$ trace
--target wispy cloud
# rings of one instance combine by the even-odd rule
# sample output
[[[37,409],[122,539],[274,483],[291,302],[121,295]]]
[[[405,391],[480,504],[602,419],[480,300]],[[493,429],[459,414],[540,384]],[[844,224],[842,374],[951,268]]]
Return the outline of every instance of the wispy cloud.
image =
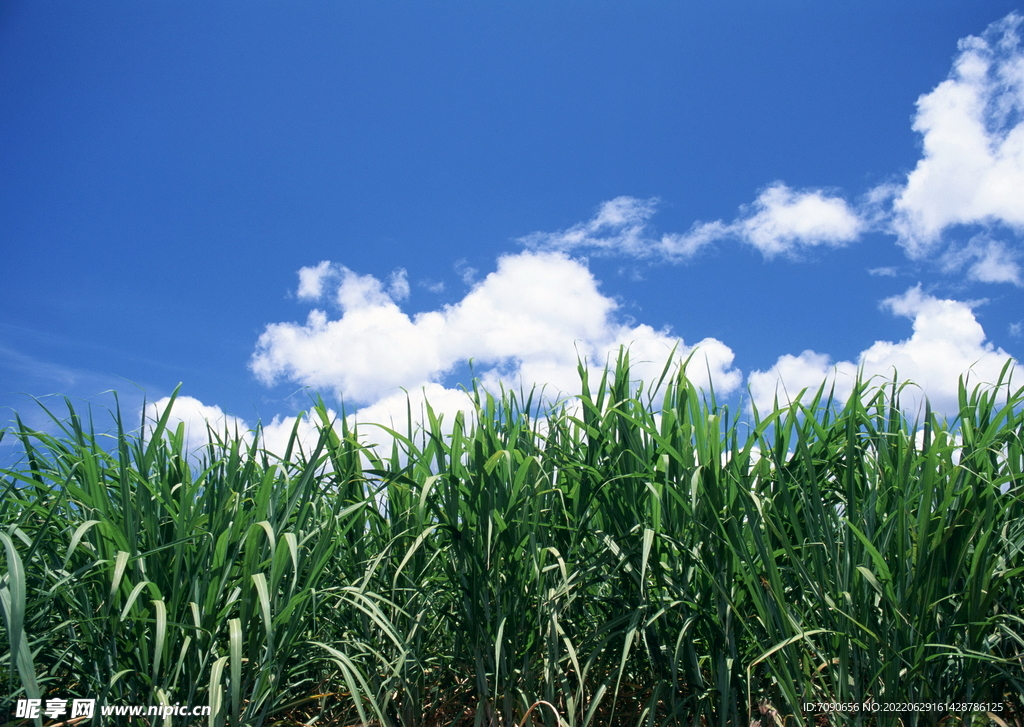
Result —
[[[0,370],[7,369],[31,376],[35,380],[45,382],[55,388],[67,391],[80,383],[83,378],[88,377],[91,372],[45,361],[12,348],[0,344]]]
[[[468,265],[467,261],[463,257],[454,263],[454,269],[464,284],[471,285],[475,283],[479,271],[475,268]]]
[[[656,211],[658,200],[621,196],[601,204],[596,214],[591,220],[579,223],[565,230],[557,232],[535,232],[519,239],[528,249],[554,251],[565,253],[583,252],[604,253],[639,257],[662,256],[670,259],[695,254],[701,245],[688,250],[679,246],[672,234],[657,238],[650,228],[649,221]]]
[[[140,410],[145,396],[142,387],[132,385],[124,378],[89,368],[62,365],[24,352],[12,346],[0,345],[0,429],[14,425],[15,412],[29,429],[59,435],[59,425],[39,403],[44,405],[54,416],[61,417],[66,413],[65,396],[76,408],[85,409],[95,406],[98,414],[106,408],[113,410],[119,404],[123,411]],[[4,459],[18,441],[12,437],[4,437],[0,442],[0,460]],[[11,381],[19,381],[20,390],[12,390]],[[137,421],[130,418],[124,423],[130,427],[135,426]],[[116,401],[112,394],[119,391]]]
[[[621,255],[642,258],[658,258],[672,262],[688,260],[716,241],[734,239],[757,248],[766,258],[796,254],[803,249],[817,246],[838,247],[854,242],[865,228],[865,223],[845,200],[820,190],[794,190],[779,181],[763,190],[752,204],[742,207],[738,216],[732,221],[696,222],[688,232],[656,234],[648,222],[656,211],[657,199],[643,200],[631,197],[619,197],[603,203],[594,218],[563,231],[551,233],[535,232],[520,239],[529,249]]]
[[[958,272],[965,269],[968,278],[977,282],[998,283],[1011,283],[1018,286],[1023,285],[1020,264],[1021,252],[1014,249],[1005,242],[991,239],[988,235],[983,234],[972,237],[966,245],[951,244],[940,258],[942,265],[947,272]]]

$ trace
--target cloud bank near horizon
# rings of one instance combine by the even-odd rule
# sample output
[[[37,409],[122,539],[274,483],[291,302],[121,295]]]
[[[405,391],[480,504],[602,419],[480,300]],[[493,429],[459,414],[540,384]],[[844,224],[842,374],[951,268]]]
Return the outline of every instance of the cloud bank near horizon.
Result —
[[[912,321],[912,335],[898,342],[877,340],[854,359],[836,361],[826,353],[807,350],[797,354],[782,354],[769,369],[752,371],[746,378],[733,365],[733,351],[724,343],[711,338],[689,347],[668,332],[616,323],[611,315],[615,303],[604,297],[605,308],[589,321],[598,335],[596,340],[574,341],[563,335],[549,339],[550,348],[535,346],[532,357],[504,356],[509,351],[480,336],[480,352],[490,351],[492,367],[481,374],[481,385],[495,392],[500,386],[549,387],[557,380],[559,395],[578,395],[577,352],[584,349],[610,356],[619,345],[630,345],[634,377],[649,382],[657,379],[674,347],[677,364],[694,352],[689,372],[695,384],[705,389],[712,384],[721,395],[737,393],[745,382],[752,403],[761,413],[794,400],[803,390],[832,387],[839,402],[847,399],[858,376],[882,383],[896,375],[915,384],[903,392],[907,414],[923,413],[924,396],[936,412],[949,416],[956,412],[959,379],[966,375],[968,386],[996,384],[1005,365],[1019,365],[1010,354],[990,342],[972,309],[981,303],[943,299],[927,294],[918,285],[880,302],[883,309]],[[353,351],[362,350],[363,342],[350,336],[351,330],[360,330],[371,339],[399,335],[408,326],[420,325],[421,316],[406,316],[390,296],[376,297],[382,281],[353,274],[338,274],[337,290],[322,289],[319,296],[343,299],[356,308],[344,308],[341,317],[330,322],[323,311],[314,311],[314,324],[272,324],[263,345],[253,360],[253,366],[287,362],[273,375],[308,384],[297,376],[308,376],[353,402],[350,383],[365,387],[365,405],[348,415],[349,425],[361,425],[362,440],[389,448],[392,439],[386,428],[402,431],[418,425],[427,404],[450,425],[456,413],[472,408],[466,391],[444,385],[442,372],[425,368],[427,380],[388,389],[383,384],[400,373],[385,367],[364,379],[349,379],[337,369],[320,367],[314,363],[330,356],[325,352],[349,346]],[[501,318],[509,313],[487,307],[494,302],[493,290],[539,273],[538,265],[551,263],[602,299],[591,275],[580,263],[556,254],[524,253],[502,258],[497,271],[487,276],[459,303],[431,313],[454,322],[469,308]],[[248,432],[253,428],[240,418],[186,395],[175,400],[169,426],[184,423],[190,449],[206,443],[208,427],[216,433]],[[316,443],[316,425],[307,418],[276,417],[261,429],[265,448],[281,456],[294,426],[306,451]],[[380,316],[381,327],[355,325],[344,320],[354,310]],[[547,301],[553,311],[570,305],[576,295],[569,290],[561,300],[557,291]],[[147,406],[147,417],[152,420],[163,413],[171,400],[166,397]],[[341,289],[349,279],[366,293],[360,299]],[[528,316],[515,322],[527,336],[537,331]],[[306,337],[306,344],[293,347],[289,343]],[[387,329],[387,320],[398,323],[398,329]]]

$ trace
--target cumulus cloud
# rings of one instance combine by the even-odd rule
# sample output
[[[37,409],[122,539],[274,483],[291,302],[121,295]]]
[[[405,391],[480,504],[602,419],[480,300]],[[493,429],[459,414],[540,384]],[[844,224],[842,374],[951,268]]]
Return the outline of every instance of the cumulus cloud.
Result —
[[[211,434],[215,440],[228,441],[240,439],[247,445],[251,445],[258,429],[241,418],[224,412],[219,406],[206,404],[192,396],[178,396],[173,401],[168,396],[146,405],[144,414],[147,435],[152,436],[157,420],[171,407],[167,422],[167,432],[174,432],[179,425],[184,425],[185,441],[185,450],[190,453],[198,453],[211,442]],[[307,412],[290,416],[275,416],[271,421],[259,427],[259,448],[279,457],[284,457],[288,449],[288,443],[292,441],[292,457],[298,456],[300,452],[308,456],[313,452],[319,440],[321,425],[319,418],[312,418]],[[327,408],[327,414],[336,431],[341,432],[339,416],[335,410]],[[355,425],[355,417],[349,417],[349,425]]]
[[[1014,13],[993,24],[979,37],[962,38],[949,78],[918,99],[913,128],[922,135],[923,155],[896,193],[893,203],[893,228],[911,258],[925,258],[943,246],[943,232],[957,225],[1005,226],[1018,235],[1024,232],[1024,53],[1020,40],[1023,17]],[[1019,282],[1019,271],[1010,276],[993,273],[992,264],[982,263],[971,268],[976,279],[991,282]]]
[[[729,226],[731,232],[760,251],[766,257],[794,253],[802,248],[819,246],[840,247],[856,240],[863,231],[864,223],[843,198],[827,195],[819,190],[797,192],[781,183],[775,183],[764,190],[744,216],[738,219]]]
[[[837,400],[845,401],[851,392],[857,375],[857,365],[850,362],[835,362],[826,354],[806,350],[798,355],[786,354],[779,357],[774,366],[766,371],[752,371],[747,379],[753,405],[762,414],[773,410],[776,401],[783,405],[796,400],[799,394],[806,389],[813,394],[823,384],[834,393]]]
[[[834,362],[825,354],[806,350],[798,356],[783,355],[770,370],[751,372],[748,383],[753,402],[760,412],[770,409],[776,397],[782,402],[790,401],[804,388],[815,389],[824,382],[834,387],[838,398],[846,399],[859,370],[865,378],[877,377],[887,381],[896,374],[900,380],[911,380],[921,388],[906,390],[906,398],[911,410],[918,409],[926,395],[936,411],[951,414],[956,410],[959,377],[968,375],[968,385],[996,383],[1002,367],[1013,357],[986,340],[985,332],[975,316],[970,302],[941,299],[925,294],[917,285],[901,295],[884,300],[882,306],[897,315],[913,320],[913,334],[901,342],[878,341],[860,354],[857,362],[845,361]]]
[[[167,427],[169,432],[174,432],[181,422],[185,429],[185,451],[196,455],[209,444],[211,431],[216,440],[228,441],[240,438],[248,447],[259,432],[259,448],[277,457],[284,458],[291,442],[290,458],[294,459],[311,456],[319,441],[323,424],[319,416],[305,412],[294,415],[277,416],[257,429],[241,418],[224,412],[219,406],[206,404],[191,396],[178,396],[172,404],[169,396],[145,406],[146,433],[152,436],[156,422],[171,404]],[[443,434],[451,434],[456,416],[460,414],[472,425],[474,416],[472,399],[465,390],[448,388],[432,382],[418,389],[399,391],[347,416],[348,431],[354,434],[363,445],[376,448],[380,456],[389,457],[396,437],[392,434],[420,436],[422,424],[427,421],[427,406],[440,421]],[[334,430],[341,436],[343,430],[339,413],[332,408],[326,408],[326,415]]]
[[[311,417],[307,412],[292,416],[275,416],[270,423],[263,424],[260,431],[260,443],[262,448],[280,457],[284,457],[294,432],[295,439],[292,443],[293,457],[297,450],[307,456],[311,455],[319,441],[321,424],[319,418]],[[338,422],[338,414],[335,410],[327,408],[328,419],[335,424],[334,429],[340,433],[340,426]]]
[[[251,427],[241,418],[226,413],[218,406],[207,405],[195,398],[188,396],[178,396],[172,402],[171,397],[164,397],[145,406],[144,417],[147,433],[151,436],[157,423],[171,405],[167,421],[167,431],[174,432],[180,425],[184,425],[185,445],[187,451],[196,451],[209,443],[212,435],[215,439],[232,439],[240,437],[248,442],[252,441]]]
[[[649,220],[655,211],[657,199],[642,200],[630,197],[619,197],[602,204],[594,218],[563,231],[552,233],[534,233],[520,239],[529,249],[568,252],[579,250],[644,258],[655,257],[670,261],[688,260],[718,240],[735,239],[755,247],[767,258],[798,253],[801,249],[818,246],[839,247],[855,241],[865,229],[865,223],[845,200],[818,190],[795,191],[779,181],[762,191],[753,204],[742,207],[739,216],[731,222],[717,221],[695,223],[688,232],[657,235],[650,230]]]
[[[423,424],[429,421],[427,414],[428,407],[436,419],[440,420],[440,428],[443,435],[451,435],[456,417],[461,413],[467,424],[472,425],[474,421],[474,407],[470,395],[462,388],[451,388],[432,382],[416,388],[396,391],[349,415],[349,425],[357,430],[359,441],[375,448],[380,456],[386,457],[390,456],[395,440],[393,432],[415,438],[420,435]]]
[[[732,367],[733,351],[719,341],[710,338],[688,347],[669,333],[646,325],[628,325],[615,318],[616,302],[599,291],[597,282],[585,265],[559,252],[528,252],[500,257],[497,269],[475,285],[459,303],[409,316],[379,281],[339,266],[334,297],[342,312],[334,319],[321,309],[312,310],[304,323],[272,323],[260,337],[249,366],[259,380],[268,385],[282,379],[335,392],[348,403],[372,404],[397,394],[402,388],[412,391],[429,384],[441,384],[447,373],[471,360],[484,377],[528,386],[546,385],[550,396],[576,391],[578,357],[600,366],[622,345],[630,346],[639,376],[646,365],[660,371],[674,347],[679,357],[698,349],[691,366],[695,381],[712,384],[725,394],[738,388],[742,375]]]

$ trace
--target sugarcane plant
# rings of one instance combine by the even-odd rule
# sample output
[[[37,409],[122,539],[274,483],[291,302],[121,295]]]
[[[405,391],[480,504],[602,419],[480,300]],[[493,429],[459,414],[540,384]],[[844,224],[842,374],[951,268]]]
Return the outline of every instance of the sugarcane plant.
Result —
[[[0,470],[1,601],[7,654],[0,657],[7,695],[0,708],[15,723],[14,702],[60,695],[94,698],[102,704],[208,705],[210,714],[188,720],[209,726],[313,723],[430,727],[445,725],[581,727],[636,725],[938,724],[951,717],[1020,724],[1024,696],[1024,390],[1012,386],[1012,369],[987,387],[961,384],[957,416],[947,419],[928,409],[916,418],[902,405],[907,382],[860,381],[844,401],[824,386],[764,412],[720,403],[670,364],[655,382],[635,382],[625,350],[612,367],[595,372],[580,364],[580,395],[552,402],[542,392],[467,390],[465,411],[447,420],[428,405],[403,430],[354,424],[316,399],[308,415],[320,428],[314,444],[302,440],[298,421],[283,451],[268,451],[261,432],[210,431],[206,446],[192,450],[182,424],[172,425],[172,407],[131,431],[119,409],[104,432],[69,403],[47,432],[31,429],[19,418],[8,433],[21,449],[19,461]],[[821,714],[817,704],[858,706]]]

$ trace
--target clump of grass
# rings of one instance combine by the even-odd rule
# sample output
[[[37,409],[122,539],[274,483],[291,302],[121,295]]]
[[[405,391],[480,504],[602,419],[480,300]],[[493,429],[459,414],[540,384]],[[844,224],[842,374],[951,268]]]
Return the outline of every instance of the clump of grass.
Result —
[[[318,444],[304,454],[295,433],[283,458],[263,450],[258,437],[217,436],[198,454],[187,452],[183,429],[168,430],[168,408],[149,434],[126,432],[120,413],[108,447],[70,405],[58,437],[16,426],[24,460],[1,472],[0,531],[5,567],[0,590],[9,655],[0,658],[11,700],[42,695],[96,697],[101,703],[212,704],[209,725],[320,722],[408,727],[451,725],[749,725],[749,721],[803,723],[805,702],[994,702],[1006,705],[999,717],[1010,723],[1024,695],[1024,474],[1024,393],[1002,380],[991,388],[961,389],[959,415],[949,423],[927,411],[922,422],[910,422],[899,407],[900,387],[859,385],[847,402],[836,402],[823,390],[748,422],[693,387],[681,371],[648,391],[630,381],[628,354],[594,380],[580,367],[582,395],[569,406],[546,412],[529,396],[473,390],[475,413],[444,424],[428,407],[423,429],[394,432],[391,452],[377,452],[319,405],[312,411],[323,426]],[[829,724],[935,724],[949,716],[941,711],[828,715]]]

